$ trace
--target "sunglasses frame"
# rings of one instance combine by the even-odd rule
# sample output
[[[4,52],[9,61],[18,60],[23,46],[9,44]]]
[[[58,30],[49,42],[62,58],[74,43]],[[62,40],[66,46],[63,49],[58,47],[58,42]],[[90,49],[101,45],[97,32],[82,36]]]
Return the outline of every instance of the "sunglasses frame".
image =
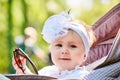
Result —
[[[32,66],[34,71],[38,76],[38,71],[35,65],[25,52],[20,48],[16,48],[13,52],[14,54],[14,58],[17,65],[22,71],[24,74],[25,72],[24,73],[25,69],[24,71],[23,67],[20,57],[23,57],[27,59],[25,60],[29,60],[28,61]]]

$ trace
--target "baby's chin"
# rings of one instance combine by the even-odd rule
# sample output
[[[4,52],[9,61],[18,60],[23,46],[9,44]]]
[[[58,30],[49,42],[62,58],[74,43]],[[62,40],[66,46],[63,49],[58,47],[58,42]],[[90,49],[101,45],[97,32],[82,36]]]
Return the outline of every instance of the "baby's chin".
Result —
[[[65,66],[61,66],[63,67],[59,68],[59,72],[66,71],[66,70],[69,71],[74,70],[77,65],[75,66],[67,65]]]

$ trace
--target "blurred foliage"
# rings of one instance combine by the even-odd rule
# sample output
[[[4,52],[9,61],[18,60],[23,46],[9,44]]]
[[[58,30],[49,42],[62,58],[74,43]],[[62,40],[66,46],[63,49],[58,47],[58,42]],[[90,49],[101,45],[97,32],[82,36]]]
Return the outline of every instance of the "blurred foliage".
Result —
[[[45,20],[50,16],[54,14],[58,13],[62,11],[69,11],[67,10],[71,9],[71,14],[75,12],[77,12],[77,14],[73,14],[77,19],[85,21],[87,24],[91,25],[93,24],[101,17],[113,7],[120,2],[119,0],[91,0],[92,2],[92,7],[88,9],[79,5],[78,7],[75,5],[73,5],[77,7],[70,7],[72,6],[68,5],[68,2],[73,1],[71,0],[0,0],[0,67],[0,73],[14,73],[14,71],[12,70],[10,70],[12,66],[12,57],[13,52],[12,52],[17,46],[14,40],[16,36],[20,35],[24,35],[24,29],[29,26],[31,26],[35,28],[37,30],[38,34],[38,39],[36,43],[36,45],[40,47],[44,52],[46,55],[47,56],[49,51],[48,50],[48,44],[42,39],[42,35],[40,33]],[[39,69],[47,65],[49,65],[49,63],[43,61],[35,57],[37,56],[33,55],[31,56],[30,56],[33,61],[37,66],[38,70]],[[85,5],[86,4],[87,4],[89,0],[83,0],[86,1]],[[102,2],[104,1],[109,1],[105,3]],[[76,0],[72,0],[75,2]],[[11,6],[10,4],[11,1]],[[10,9],[11,7],[11,11]]]

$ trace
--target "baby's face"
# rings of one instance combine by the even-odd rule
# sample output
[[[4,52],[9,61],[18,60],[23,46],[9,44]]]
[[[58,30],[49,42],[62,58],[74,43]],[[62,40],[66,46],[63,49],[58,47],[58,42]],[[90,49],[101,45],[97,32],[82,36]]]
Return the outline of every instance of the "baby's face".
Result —
[[[85,54],[85,50],[82,40],[79,35],[71,30],[69,30],[67,34],[65,36],[61,37],[53,42],[51,45],[50,49],[53,63],[57,66],[60,71],[60,72],[67,69],[67,70],[71,70],[75,68],[77,65],[81,65],[85,58],[84,56]]]

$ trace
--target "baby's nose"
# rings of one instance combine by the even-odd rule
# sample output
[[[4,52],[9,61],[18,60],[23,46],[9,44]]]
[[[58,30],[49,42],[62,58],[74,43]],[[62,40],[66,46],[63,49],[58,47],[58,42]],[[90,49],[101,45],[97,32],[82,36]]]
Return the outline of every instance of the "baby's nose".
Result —
[[[63,48],[61,53],[64,54],[68,54],[69,52],[67,48]]]

